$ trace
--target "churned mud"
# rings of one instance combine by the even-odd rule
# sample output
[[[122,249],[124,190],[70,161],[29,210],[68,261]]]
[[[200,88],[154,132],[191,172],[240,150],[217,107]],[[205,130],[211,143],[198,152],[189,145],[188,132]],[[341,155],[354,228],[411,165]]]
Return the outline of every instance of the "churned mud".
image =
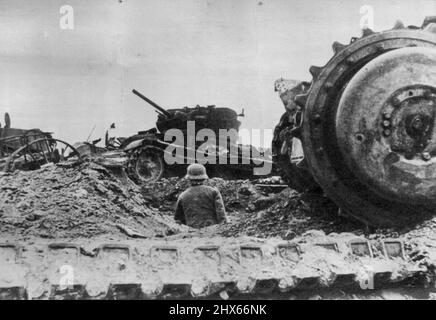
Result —
[[[27,255],[23,258],[36,277],[42,271],[45,252],[31,248],[55,242],[72,243],[80,247],[85,260],[90,260],[82,275],[89,278],[92,274],[95,287],[103,292],[112,273],[125,269],[127,263],[136,266],[152,263],[148,268],[129,267],[129,275],[123,275],[123,279],[134,278],[151,279],[149,291],[158,290],[162,276],[171,278],[173,282],[189,279],[193,281],[193,293],[196,289],[200,295],[206,281],[217,276],[217,272],[210,264],[210,257],[206,257],[194,250],[197,246],[220,247],[222,258],[219,271],[220,277],[234,274],[238,277],[255,272],[280,274],[282,268],[275,255],[269,255],[268,248],[273,252],[277,243],[290,240],[303,246],[310,246],[310,250],[302,255],[303,266],[302,273],[308,270],[328,282],[331,270],[321,270],[320,262],[346,269],[356,263],[343,257],[344,265],[338,265],[339,258],[313,244],[322,241],[336,241],[343,244],[356,237],[365,238],[375,243],[388,238],[400,238],[406,242],[405,250],[412,261],[430,270],[434,270],[436,239],[436,219],[424,221],[419,226],[411,226],[401,229],[385,229],[375,230],[338,214],[338,208],[321,194],[300,194],[282,185],[281,180],[275,177],[261,180],[236,180],[210,179],[207,183],[221,190],[229,218],[229,223],[197,230],[175,223],[173,219],[173,211],[179,194],[188,187],[188,180],[175,178],[165,179],[149,185],[137,186],[120,172],[115,173],[107,168],[94,162],[85,162],[60,165],[49,165],[37,171],[8,173],[0,175],[0,235],[4,242],[25,243]],[[357,292],[345,294],[341,291],[306,291],[294,298],[328,299],[395,298],[430,298],[434,296],[433,290],[404,291],[401,286],[394,290],[373,292],[369,294]],[[242,265],[234,259],[234,248],[245,244],[260,244],[266,251],[265,263]],[[124,262],[123,254],[115,256],[114,262],[108,270],[108,263],[98,264],[99,246],[103,243],[128,244],[133,252],[126,254],[135,261]],[[182,251],[183,261],[178,260],[177,270],[172,270],[165,259],[173,259],[171,250],[169,256],[158,255],[150,260],[145,258],[153,252],[154,246],[175,246]],[[374,259],[383,261],[381,252],[374,248]],[[19,271],[13,270],[14,277],[19,275]],[[39,284],[33,296],[38,296]],[[39,283],[44,283],[47,279],[40,279]],[[404,268],[400,262],[398,270]],[[11,273],[11,268],[4,271]]]
[[[186,179],[175,178],[163,179],[153,184],[138,186],[122,174],[115,174],[110,170],[92,161],[66,165],[50,165],[35,171],[8,173],[0,176],[0,232],[4,238],[29,238],[68,239],[72,240],[82,238],[107,237],[112,239],[182,237],[234,237],[247,236],[259,238],[275,238],[291,240],[311,230],[317,230],[325,234],[348,232],[371,239],[400,237],[422,243],[434,241],[436,220],[427,220],[416,226],[408,226],[402,229],[372,229],[345,216],[340,215],[336,206],[321,194],[311,193],[302,194],[280,185],[282,182],[276,177],[260,180],[226,180],[218,178],[211,179],[206,183],[219,189],[223,197],[230,223],[209,227],[198,231],[173,222],[173,214],[178,195],[190,185]]]
[[[129,236],[154,237],[161,237],[179,232],[185,229],[157,210],[147,205],[137,186],[126,178],[117,177],[100,165],[90,162],[74,164],[70,167],[51,165],[36,171],[17,171],[13,173],[3,174],[0,179],[0,231],[4,239],[9,236],[25,238],[35,237],[40,238],[63,239],[89,238],[105,235],[116,238]]]

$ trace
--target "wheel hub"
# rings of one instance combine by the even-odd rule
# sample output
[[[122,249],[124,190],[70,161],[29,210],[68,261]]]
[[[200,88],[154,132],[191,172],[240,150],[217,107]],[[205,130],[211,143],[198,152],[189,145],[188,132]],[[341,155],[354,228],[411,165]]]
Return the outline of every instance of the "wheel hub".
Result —
[[[341,97],[336,115],[336,130],[337,142],[341,155],[348,167],[362,183],[385,199],[396,199],[396,202],[420,205],[424,203],[436,205],[436,151],[436,50],[422,47],[414,47],[395,50],[381,55],[367,64],[351,79]]]
[[[421,159],[426,161],[430,160],[434,148],[431,142],[435,119],[436,99],[436,90],[431,87],[416,86],[415,88],[406,87],[400,90],[398,94],[391,98],[386,109],[383,114],[382,128],[383,134],[388,140],[392,150],[403,155],[406,159]]]

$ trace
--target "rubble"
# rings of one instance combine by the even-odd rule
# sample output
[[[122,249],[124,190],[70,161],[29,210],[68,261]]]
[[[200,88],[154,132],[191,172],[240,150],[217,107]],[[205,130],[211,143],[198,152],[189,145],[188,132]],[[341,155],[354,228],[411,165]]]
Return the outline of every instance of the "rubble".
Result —
[[[198,230],[178,234],[170,237],[170,239],[223,237],[230,238],[251,237],[263,239],[279,239],[295,241],[300,238],[306,239],[320,234],[324,236],[347,233],[357,237],[364,237],[370,240],[382,241],[384,239],[404,239],[410,243],[404,248],[408,253],[416,256],[415,260],[424,265],[433,265],[436,257],[429,257],[426,251],[429,245],[436,248],[436,238],[435,234],[436,218],[427,220],[418,225],[411,225],[405,228],[370,228],[359,221],[350,219],[350,217],[340,215],[337,206],[322,194],[315,192],[300,193],[288,188],[278,193],[269,193],[257,186],[258,181],[240,180],[233,180],[229,181],[217,178],[209,179],[208,184],[218,188],[222,194],[229,220],[228,224],[217,225]],[[161,213],[172,217],[174,208],[178,195],[188,187],[189,182],[184,179],[170,178],[142,187],[144,197],[151,207],[158,208]]]
[[[388,299],[397,297],[414,298],[425,297],[435,292],[425,289],[391,289],[399,280],[426,283],[421,279],[422,271],[435,270],[434,237],[435,221],[430,220],[420,226],[402,230],[391,229],[369,230],[363,224],[345,219],[338,215],[337,207],[319,193],[299,193],[289,188],[279,192],[258,185],[273,185],[281,183],[272,178],[260,181],[211,179],[206,183],[221,190],[229,217],[229,223],[196,230],[177,224],[173,220],[173,211],[178,195],[189,186],[186,179],[171,178],[138,187],[116,166],[88,161],[52,164],[35,171],[18,171],[0,176],[0,233],[9,244],[0,248],[0,260],[9,250],[18,250],[11,242],[23,247],[26,253],[14,268],[25,269],[30,280],[39,284],[37,288],[23,285],[29,297],[41,298],[54,297],[89,297],[100,298],[127,297],[165,298],[190,297],[219,297],[226,299],[245,296],[305,299],[313,298],[334,299]],[[68,258],[72,250],[76,250],[80,257],[78,285],[79,291],[59,291],[55,286],[60,271],[43,262],[64,263],[63,254]],[[361,266],[368,263],[388,269],[391,275],[377,292],[348,291],[349,281],[356,287],[363,276]],[[391,262],[384,258],[385,253],[381,248],[385,240],[395,238],[406,241],[404,248],[409,258]],[[368,238],[373,256],[370,260],[350,256],[348,243],[357,237],[364,243]],[[293,260],[283,262],[275,249],[291,243],[297,245],[301,261],[296,266]],[[318,243],[337,243],[340,252],[330,252]],[[317,291],[306,287],[305,277],[316,280]],[[130,289],[125,292],[112,292],[125,287]],[[112,280],[122,285],[112,288]],[[221,288],[222,280],[229,286]],[[243,259],[253,259],[253,263],[248,263]],[[257,261],[259,253],[264,262]],[[135,291],[139,280],[140,291]],[[224,259],[216,260],[216,254]],[[208,281],[218,282],[210,286]],[[338,272],[346,278],[337,277]]]
[[[156,210],[147,206],[137,186],[127,179],[121,180],[102,166],[92,162],[85,162],[73,167],[65,167],[58,165],[47,166],[35,171],[19,171],[1,176],[0,182],[0,233],[27,238],[33,236],[45,238],[88,238],[102,235],[115,238],[125,236],[125,230],[136,230],[132,232],[127,232],[128,236],[139,234],[143,237],[163,236],[181,231],[186,229],[161,214]]]
[[[214,235],[230,237],[249,236],[264,238],[278,237],[289,240],[311,229],[320,229],[328,233],[335,232],[353,231],[357,234],[364,234],[365,226],[360,223],[351,221],[339,216],[337,207],[328,199],[317,193],[299,193],[289,188],[278,192],[271,192],[271,188],[264,188],[263,185],[274,184],[278,182],[274,178],[267,180],[263,179],[260,187],[258,181],[246,180],[225,180],[218,178],[213,178],[207,181],[208,185],[218,188],[222,195],[230,221],[230,224],[208,227],[205,232],[199,231],[199,235]],[[190,185],[187,179],[169,178],[142,187],[142,192],[149,205],[158,209],[164,214],[172,215],[174,210],[178,195]]]
[[[128,178],[109,165],[109,169],[93,161],[86,161],[82,163],[63,163],[50,165],[34,171],[21,171],[3,174],[0,179],[0,233],[6,237],[16,237],[26,239],[34,237],[57,239],[71,239],[104,237],[116,239],[165,237],[174,238],[210,237],[215,236],[231,238],[245,236],[260,238],[276,238],[291,240],[306,234],[312,230],[317,230],[326,234],[347,232],[373,240],[404,237],[409,240],[423,239],[421,243],[431,240],[436,222],[430,219],[420,225],[402,229],[369,229],[363,224],[338,215],[338,209],[330,200],[318,193],[299,193],[289,188],[277,193],[258,186],[259,181],[241,180],[226,180],[219,178],[211,179],[206,183],[219,189],[223,197],[229,219],[229,224],[211,226],[201,230],[193,230],[174,222],[173,215],[178,195],[188,187],[189,183],[186,179],[174,178],[165,179],[139,187]],[[277,183],[274,179],[262,180],[262,184]]]
[[[226,210],[231,213],[234,212],[249,211],[253,201],[262,197],[262,193],[254,186],[254,182],[249,180],[225,180],[221,178],[210,178],[205,184],[219,189],[221,193],[226,206]],[[156,182],[142,186],[142,193],[147,202],[153,207],[159,208],[159,210],[166,212],[171,212],[174,210],[178,195],[186,189],[189,185],[189,181],[184,178],[178,178],[174,177],[172,178],[162,179]]]

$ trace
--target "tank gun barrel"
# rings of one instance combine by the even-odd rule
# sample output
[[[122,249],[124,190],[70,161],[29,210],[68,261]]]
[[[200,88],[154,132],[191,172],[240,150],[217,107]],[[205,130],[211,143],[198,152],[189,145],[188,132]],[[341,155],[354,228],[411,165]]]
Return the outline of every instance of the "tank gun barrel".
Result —
[[[148,103],[156,109],[165,116],[168,117],[172,116],[171,115],[168,111],[163,108],[139,92],[137,90],[133,89],[132,92],[139,97]]]

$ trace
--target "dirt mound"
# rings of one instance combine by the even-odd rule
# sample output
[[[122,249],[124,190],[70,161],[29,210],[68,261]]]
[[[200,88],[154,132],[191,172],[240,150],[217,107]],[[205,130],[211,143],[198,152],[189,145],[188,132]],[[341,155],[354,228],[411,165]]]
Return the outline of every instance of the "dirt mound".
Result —
[[[299,193],[289,188],[277,193],[269,193],[252,181],[211,179],[208,183],[220,189],[228,213],[229,223],[220,225],[211,226],[203,229],[177,235],[172,238],[189,237],[235,237],[246,236],[258,238],[278,238],[288,240],[292,240],[311,232],[315,230],[327,235],[333,234],[348,233],[358,236],[363,236],[370,240],[376,240],[392,238],[400,238],[415,243],[416,247],[405,247],[409,251],[424,251],[427,246],[436,247],[436,218],[425,221],[417,225],[410,225],[400,229],[394,228],[373,229],[345,215],[340,214],[336,205],[320,193]],[[172,181],[161,181],[161,186],[155,190],[162,190],[162,194],[157,191],[156,196],[161,194],[159,207],[170,207],[174,204],[178,194],[189,185],[185,180],[174,180]],[[165,198],[165,186],[172,190],[171,200]]]
[[[360,235],[367,234],[368,230],[361,223],[349,220],[338,215],[338,209],[330,200],[319,194],[308,193],[302,194],[288,188],[279,193],[266,195],[257,190],[253,197],[247,200],[247,210],[243,211],[229,211],[228,217],[230,223],[208,227],[194,232],[190,232],[188,236],[208,237],[212,236],[233,237],[246,236],[258,238],[279,238],[289,240],[293,239],[311,230],[319,230],[326,234],[346,232],[350,232],[356,235]],[[225,203],[227,207],[227,198],[223,196]],[[256,185],[251,187],[256,189]],[[185,236],[183,233],[179,236]]]
[[[362,224],[338,215],[338,209],[331,201],[319,194],[309,193],[301,194],[287,188],[277,193],[271,192],[272,188],[264,187],[268,181],[210,179],[207,184],[216,187],[221,191],[229,219],[229,224],[208,227],[202,230],[194,230],[175,223],[173,219],[174,208],[178,195],[190,185],[186,179],[175,178],[163,179],[155,183],[139,187],[122,175],[115,175],[105,167],[93,162],[87,162],[73,166],[51,165],[35,171],[4,174],[0,177],[0,233],[8,238],[28,238],[34,237],[70,239],[103,237],[117,239],[131,237],[143,238],[162,237],[179,234],[175,237],[207,237],[218,236],[229,237],[248,236],[262,238],[276,237],[289,240],[299,236],[310,230],[320,230],[326,234],[348,232],[374,239],[392,237],[418,238],[421,234],[433,234],[435,226],[435,221],[429,221],[419,226],[410,226],[401,230],[386,229],[370,230]]]
[[[219,227],[217,231],[219,235],[228,236],[238,236],[242,235],[253,236],[263,238],[277,237],[289,240],[304,233],[309,230],[322,230],[326,233],[337,232],[348,232],[363,233],[362,225],[342,218],[337,214],[337,207],[331,202],[320,194],[313,194],[309,193],[303,194],[298,193],[290,189],[286,189],[278,194],[257,199],[253,203],[254,211],[246,213],[231,225],[224,225]]]
[[[221,192],[226,208],[229,213],[234,213],[244,211],[249,211],[253,209],[252,205],[253,201],[263,197],[263,193],[255,187],[254,182],[249,180],[225,180],[221,178],[211,178],[204,184],[215,187]],[[142,186],[142,190],[143,196],[149,205],[160,210],[169,213],[173,213],[177,199],[180,193],[181,193],[189,187],[189,180],[182,178],[169,178],[167,179],[163,179],[154,183]]]
[[[176,224],[170,219],[160,214],[157,210],[148,207],[142,196],[138,187],[126,178],[122,179],[113,175],[105,168],[92,162],[86,162],[70,167],[55,165],[50,165],[35,171],[19,171],[9,174],[3,174],[0,179],[0,233],[27,238],[33,236],[48,238],[86,238],[106,235],[115,238],[128,236],[135,237],[149,237],[169,235],[186,229]]]
[[[218,178],[212,178],[205,183],[219,189],[222,195],[229,218],[229,224],[215,226],[193,233],[206,236],[212,235],[229,237],[250,236],[262,238],[279,237],[285,239],[291,239],[302,234],[307,231],[316,229],[322,230],[326,233],[337,232],[352,232],[362,235],[365,231],[365,227],[360,223],[353,222],[338,215],[338,208],[330,201],[322,195],[315,193],[306,193],[302,194],[287,188],[280,192],[271,192],[272,188],[268,188],[268,181],[233,180],[229,181]],[[178,195],[190,186],[186,179],[170,178],[142,187],[143,195],[149,205],[158,209],[165,214],[172,216]]]

